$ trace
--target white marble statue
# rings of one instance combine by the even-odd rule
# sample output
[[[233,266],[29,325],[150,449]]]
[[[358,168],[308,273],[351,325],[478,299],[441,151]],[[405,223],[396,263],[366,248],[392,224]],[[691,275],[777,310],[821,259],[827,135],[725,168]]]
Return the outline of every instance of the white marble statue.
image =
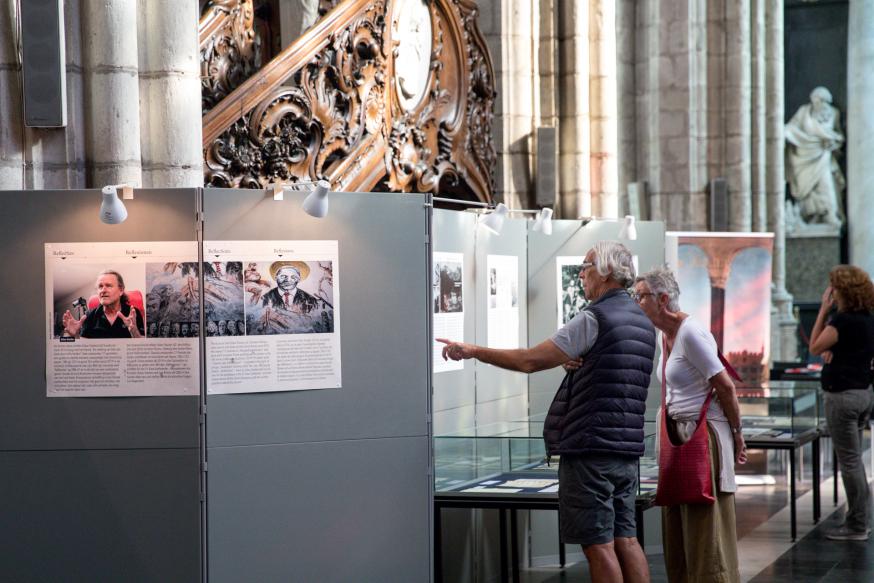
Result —
[[[832,97],[827,88],[819,86],[810,93],[810,104],[802,105],[786,125],[785,134],[787,143],[786,170],[790,183],[791,193],[797,204],[801,220],[808,225],[819,224],[840,229],[843,218],[841,207],[841,194],[845,185],[844,177],[835,158],[845,139],[841,131],[839,111],[831,105]]]

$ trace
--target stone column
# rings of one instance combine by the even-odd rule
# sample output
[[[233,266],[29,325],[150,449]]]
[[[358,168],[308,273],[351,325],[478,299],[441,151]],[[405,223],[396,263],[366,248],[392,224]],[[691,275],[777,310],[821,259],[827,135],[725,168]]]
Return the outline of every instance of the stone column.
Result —
[[[536,62],[539,86],[535,103],[537,124],[541,126],[558,127],[558,48],[556,9],[556,2],[562,0],[542,0],[538,3],[539,39]]]
[[[23,115],[21,99],[21,69],[15,47],[17,20],[16,0],[1,0],[0,5],[0,189],[17,190],[23,188]]]
[[[750,172],[751,132],[750,112],[752,108],[750,59],[751,53],[750,22],[750,0],[726,0],[724,22],[726,45],[726,74],[723,98],[725,121],[723,138],[725,142],[725,165],[730,197],[729,212],[729,229],[733,231],[749,231],[751,227],[751,176]]]
[[[495,198],[513,208],[529,208],[532,188],[531,176],[535,97],[539,80],[534,73],[533,40],[537,35],[538,23],[534,21],[531,2],[520,0],[501,0],[501,2],[481,4],[480,25],[492,56],[495,69],[495,83],[498,95],[495,107],[494,139],[498,157]]]
[[[198,2],[194,0],[138,0],[139,83],[143,187],[194,187],[203,185],[202,127],[200,91],[200,68],[198,42]]]
[[[617,71],[618,163],[619,214],[624,216],[628,212],[627,193],[628,184],[637,181],[637,168],[635,150],[636,122],[635,107],[636,85],[635,81],[636,21],[635,15],[636,5],[634,0],[618,0],[616,4]]]
[[[618,218],[618,134],[616,39],[616,14],[614,0],[592,0],[589,4],[589,52],[590,74],[589,78],[590,122],[590,179],[593,214],[600,217]]]
[[[751,0],[752,71],[752,96],[751,112],[752,116],[751,139],[751,226],[753,232],[764,232],[767,228],[766,171],[766,126],[766,51],[765,0]]]
[[[707,78],[706,61],[708,34],[705,24],[706,0],[687,0],[668,2],[646,0],[638,4],[638,54],[637,95],[638,103],[637,116],[638,178],[649,183],[651,215],[654,220],[664,220],[671,230],[706,230],[707,202],[705,195],[707,150],[706,136]]]
[[[847,137],[846,147],[847,157],[847,209],[849,232],[849,251],[850,261],[874,276],[874,214],[871,209],[872,194],[874,190],[874,168],[871,163],[874,150],[874,76],[870,67],[874,60],[874,0],[854,0],[849,3],[848,60],[848,105],[846,125]]]
[[[589,115],[589,57],[588,53],[589,11],[587,3],[562,1],[559,5],[559,186],[559,218],[574,219],[580,216],[591,216],[593,212],[591,203],[589,150],[590,146]]]
[[[137,186],[142,185],[140,137],[136,0],[106,0],[102,2],[83,2],[82,7],[82,38],[85,81],[86,145],[88,164],[89,184],[94,187],[114,183],[131,183]]]
[[[765,0],[766,52],[765,66],[766,74],[766,184],[768,204],[767,214],[768,229],[774,233],[772,268],[771,356],[773,360],[791,361],[797,358],[796,322],[792,311],[793,299],[786,289],[786,245],[784,211],[785,187],[784,153],[785,149],[784,124],[785,120],[784,103],[784,55],[783,38],[784,0]]]

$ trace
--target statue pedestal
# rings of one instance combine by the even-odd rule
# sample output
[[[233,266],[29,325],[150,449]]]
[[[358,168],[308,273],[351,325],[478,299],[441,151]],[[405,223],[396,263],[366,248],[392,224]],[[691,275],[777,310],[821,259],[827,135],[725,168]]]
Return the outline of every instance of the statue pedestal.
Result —
[[[821,229],[811,226],[801,231],[787,233],[785,241],[786,251],[786,290],[792,295],[795,302],[820,302],[823,291],[828,284],[828,272],[836,265],[840,264],[840,236],[833,227]]]

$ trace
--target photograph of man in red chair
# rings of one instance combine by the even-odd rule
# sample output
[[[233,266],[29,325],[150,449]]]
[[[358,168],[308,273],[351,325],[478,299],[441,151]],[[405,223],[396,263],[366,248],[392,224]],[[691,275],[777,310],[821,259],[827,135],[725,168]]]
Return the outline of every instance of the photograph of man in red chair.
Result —
[[[63,314],[63,336],[75,338],[106,339],[129,338],[144,338],[144,323],[141,291],[129,296],[125,291],[124,279],[119,272],[107,269],[98,274],[96,285],[96,295],[88,303],[88,311],[78,319],[68,310]]]

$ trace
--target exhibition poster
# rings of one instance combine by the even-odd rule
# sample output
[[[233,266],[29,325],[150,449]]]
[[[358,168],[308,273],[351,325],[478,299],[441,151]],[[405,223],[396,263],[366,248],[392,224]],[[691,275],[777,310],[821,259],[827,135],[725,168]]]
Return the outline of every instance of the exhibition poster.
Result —
[[[579,277],[581,266],[585,259],[581,256],[556,256],[557,320],[557,328],[561,328],[585,307],[588,303],[585,297],[582,283]]]
[[[46,361],[47,397],[163,396],[199,394],[198,325],[199,318],[196,241],[186,242],[63,243],[45,243]]]
[[[338,241],[204,241],[204,301],[205,305],[207,394],[246,393],[333,388],[341,387],[340,327]]]
[[[456,341],[464,341],[464,305],[463,282],[463,253],[433,252],[433,266],[432,291],[434,316],[433,362],[434,373],[463,369],[465,361],[444,360],[442,356],[443,344],[437,342],[435,338],[444,338]]]
[[[519,348],[519,343],[518,270],[518,257],[503,255],[487,255],[487,265],[489,284],[487,315],[488,336],[487,343],[489,348],[510,349]]]
[[[677,280],[682,291],[681,307],[704,326],[709,326],[717,345],[748,386],[759,386],[768,376],[770,353],[771,286],[773,233],[762,233],[675,232],[667,234],[677,239]]]

